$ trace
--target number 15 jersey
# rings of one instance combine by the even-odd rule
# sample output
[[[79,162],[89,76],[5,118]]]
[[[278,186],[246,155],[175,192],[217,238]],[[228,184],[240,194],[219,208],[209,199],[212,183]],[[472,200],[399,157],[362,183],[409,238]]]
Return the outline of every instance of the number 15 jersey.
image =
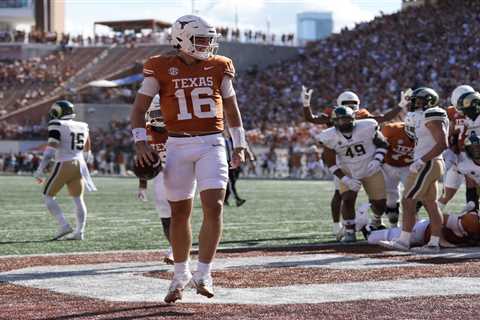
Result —
[[[153,77],[158,81],[162,115],[163,115],[168,132],[183,132],[187,133],[204,132],[214,132],[223,131],[224,127],[223,122],[222,81],[225,76],[234,77],[235,71],[232,61],[228,58],[216,55],[206,60],[199,61],[191,65],[187,65],[183,60],[176,55],[167,55],[163,56],[155,56],[148,59],[144,66],[143,73],[145,78]]]
[[[362,120],[355,120],[355,125],[350,139],[346,137],[334,127],[327,129],[320,133],[318,138],[322,144],[336,152],[339,163],[341,167],[347,169],[350,173],[352,177],[359,179],[366,177],[368,173],[367,167],[370,161],[372,161],[377,148],[374,144],[373,140],[377,134],[377,130],[378,124],[376,120],[372,119],[366,119]]]
[[[71,120],[60,120],[56,119],[50,121],[48,125],[48,134],[49,136],[48,141],[58,143],[55,159],[58,162],[67,161],[77,159],[83,159],[83,153],[84,147],[89,135],[88,124],[84,122]]]

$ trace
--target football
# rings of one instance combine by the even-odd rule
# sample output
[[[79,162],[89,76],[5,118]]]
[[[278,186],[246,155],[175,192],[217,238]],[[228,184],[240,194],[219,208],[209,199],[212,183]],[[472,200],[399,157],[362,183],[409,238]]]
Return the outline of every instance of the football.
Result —
[[[144,166],[139,165],[136,161],[134,162],[133,171],[136,176],[140,179],[146,180],[150,180],[157,176],[162,170],[162,165],[160,156],[157,153],[153,153],[154,157],[155,158],[153,163],[152,164],[148,164],[144,163]]]

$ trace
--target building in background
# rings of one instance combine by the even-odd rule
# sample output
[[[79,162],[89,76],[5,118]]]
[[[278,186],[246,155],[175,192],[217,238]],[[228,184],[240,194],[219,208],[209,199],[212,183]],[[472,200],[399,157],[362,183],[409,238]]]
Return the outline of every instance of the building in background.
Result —
[[[322,39],[328,37],[333,31],[333,21],[332,12],[303,12],[298,14],[297,15],[297,37],[299,45],[304,45],[308,42]]]
[[[53,32],[62,33],[65,29],[65,2],[57,0],[0,0],[0,30],[7,31],[15,30],[21,28],[29,32],[33,28],[38,31],[47,32]]]

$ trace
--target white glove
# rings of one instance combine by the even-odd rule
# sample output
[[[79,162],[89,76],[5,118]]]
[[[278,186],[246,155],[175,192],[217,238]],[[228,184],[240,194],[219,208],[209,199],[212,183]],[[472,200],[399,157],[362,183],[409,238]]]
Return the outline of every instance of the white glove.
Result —
[[[413,173],[417,173],[422,169],[425,164],[425,162],[423,160],[419,159],[415,161],[409,166],[409,171]]]
[[[374,160],[370,161],[367,167],[367,171],[369,176],[372,175],[380,170],[381,166],[381,162],[377,159],[372,159]]]
[[[360,190],[362,184],[361,183],[359,180],[351,178],[347,176],[345,176],[341,178],[341,180],[348,188],[349,189],[356,192]]]
[[[301,101],[304,107],[310,107],[310,102],[313,91],[312,89],[308,89],[304,86],[302,85]]]
[[[137,198],[139,201],[146,202],[148,201],[147,194],[147,190],[143,188],[139,188],[137,194]]]
[[[408,111],[407,109],[408,105],[410,102],[411,96],[413,92],[414,91],[410,88],[405,91],[401,91],[401,98],[399,103],[397,105],[406,111]]]
[[[86,162],[86,163],[91,164],[94,162],[94,158],[92,152],[90,151],[86,152],[84,152],[84,158]]]

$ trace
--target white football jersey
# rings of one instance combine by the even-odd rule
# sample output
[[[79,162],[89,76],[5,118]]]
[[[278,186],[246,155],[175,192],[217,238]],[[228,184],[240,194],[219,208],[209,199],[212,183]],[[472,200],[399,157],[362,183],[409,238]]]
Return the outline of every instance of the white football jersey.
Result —
[[[64,120],[54,119],[49,122],[48,127],[49,141],[57,142],[59,145],[57,148],[55,159],[57,161],[67,161],[75,159],[83,159],[83,153],[85,145],[89,135],[88,123],[72,120]]]
[[[474,121],[469,118],[466,118],[466,120],[464,124],[465,126],[465,136],[468,137],[470,136],[473,131],[477,136],[480,136],[480,117],[477,117]]]
[[[435,140],[430,131],[426,126],[427,123],[431,121],[442,121],[442,129],[447,136],[449,122],[446,111],[439,107],[434,107],[428,109],[424,111],[419,110],[415,112],[415,139],[414,156],[414,160],[418,160],[430,151],[436,143]],[[441,154],[434,159],[443,159]]]
[[[336,152],[337,156],[337,164],[338,164],[349,172],[353,178],[361,179],[365,177],[368,172],[367,167],[370,161],[372,161],[377,148],[374,144],[373,140],[377,133],[377,128],[378,124],[376,120],[372,119],[365,119],[361,120],[356,120],[355,123],[351,138],[346,137],[334,127],[332,127],[321,132],[318,138],[322,144]]]
[[[472,179],[478,184],[480,184],[480,166],[474,163],[470,158],[466,157],[465,157],[458,163],[457,168],[458,172]]]

